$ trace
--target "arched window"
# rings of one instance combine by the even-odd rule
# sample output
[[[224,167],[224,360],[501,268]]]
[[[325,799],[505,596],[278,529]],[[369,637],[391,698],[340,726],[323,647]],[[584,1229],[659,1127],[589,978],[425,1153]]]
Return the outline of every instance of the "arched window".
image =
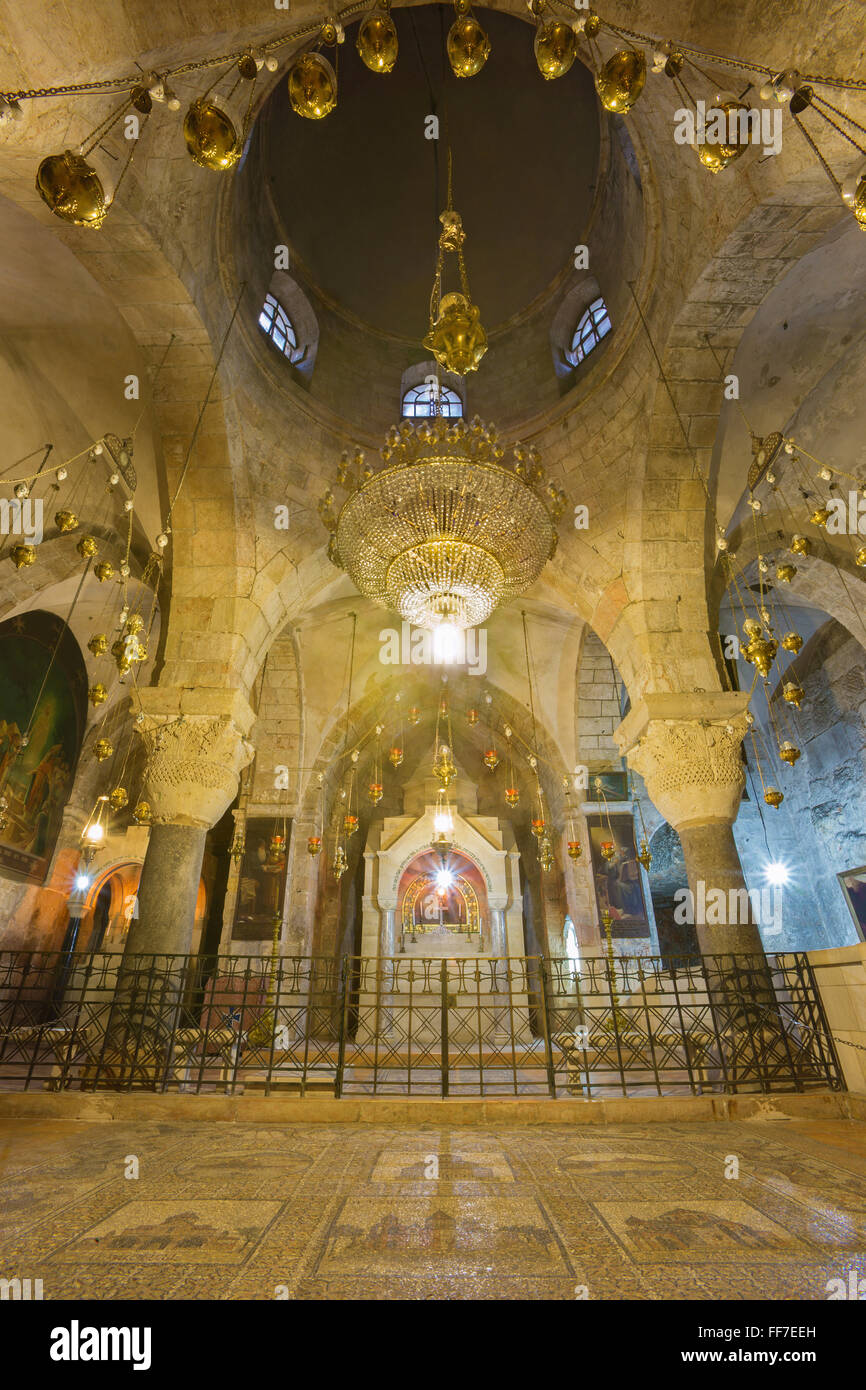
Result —
[[[283,308],[273,294],[267,293],[259,319],[259,326],[270,338],[276,347],[292,362],[304,354],[298,347],[298,341],[294,326]]]
[[[402,412],[403,418],[431,417],[435,414],[434,408],[438,391],[439,413],[442,417],[458,418],[463,416],[463,406],[461,398],[453,388],[444,384],[426,381],[408,389],[404,394]]]
[[[570,349],[566,355],[573,366],[578,366],[612,328],[608,310],[603,298],[599,297],[593,301],[581,317],[574,332]]]

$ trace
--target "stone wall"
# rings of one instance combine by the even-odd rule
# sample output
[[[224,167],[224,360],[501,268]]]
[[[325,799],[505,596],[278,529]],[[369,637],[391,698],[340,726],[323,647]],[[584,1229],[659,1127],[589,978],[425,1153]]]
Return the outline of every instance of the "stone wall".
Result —
[[[580,762],[587,766],[591,772],[620,767],[623,762],[613,736],[613,731],[621,721],[620,689],[621,681],[602,642],[594,632],[587,630],[582,647],[578,670],[576,697],[578,753]]]
[[[837,878],[837,873],[866,865],[866,651],[837,623],[831,619],[815,634],[786,673],[786,679],[798,678],[806,694],[792,736],[803,753],[793,770],[776,760],[764,771],[765,781],[781,788],[786,798],[777,811],[763,803],[754,757],[750,751],[749,801],[743,803],[734,829],[749,888],[765,887],[764,869],[768,860],[783,863],[791,870],[790,887],[782,894],[782,933],[763,936],[768,950],[801,949],[842,946],[857,941],[857,932]]]

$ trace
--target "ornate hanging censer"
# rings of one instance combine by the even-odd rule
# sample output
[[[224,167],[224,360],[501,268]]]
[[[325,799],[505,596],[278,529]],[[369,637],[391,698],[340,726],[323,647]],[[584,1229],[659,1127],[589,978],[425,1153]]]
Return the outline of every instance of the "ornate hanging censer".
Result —
[[[333,66],[323,54],[317,51],[307,51],[299,56],[291,68],[288,79],[288,91],[292,108],[299,116],[315,120],[322,119],[334,109],[337,103],[337,78]],[[318,46],[325,45],[334,46],[344,41],[345,36],[341,25],[332,20],[326,20],[316,41]]]
[[[437,746],[434,756],[432,767],[433,775],[439,779],[444,787],[449,786],[456,776],[456,768],[451,754],[450,747],[443,743]]]
[[[394,69],[398,53],[398,39],[396,27],[390,13],[391,0],[379,0],[361,23],[356,43],[357,50],[367,68],[374,73],[388,74]]]
[[[436,725],[434,736],[434,748],[432,768],[433,774],[441,783],[443,788],[447,788],[456,776],[456,768],[451,751],[453,744],[449,707],[447,697],[443,694],[438,704]]]
[[[508,746],[508,779],[504,794],[507,805],[512,808],[517,806],[519,802],[519,790],[516,785],[513,772],[512,733],[510,726],[506,726],[504,731]]]
[[[537,25],[534,41],[534,52],[539,71],[546,80],[553,80],[566,74],[573,65],[577,52],[577,40],[574,28],[569,22],[559,19],[543,20],[543,12],[547,8],[546,0],[529,0],[530,11],[536,19]]]
[[[444,859],[453,847],[454,841],[453,836],[454,830],[453,817],[447,796],[447,792],[444,786],[438,789],[437,794],[436,807],[434,813],[434,833],[431,844]]]
[[[382,781],[381,750],[380,740],[383,729],[383,725],[376,725],[376,738],[373,767],[371,779],[368,785],[368,798],[372,805],[376,806],[382,799],[384,792],[384,786]]]
[[[402,709],[402,696],[398,693],[395,698],[395,702],[399,705],[400,714],[399,725],[399,732],[388,752],[388,759],[394,769],[401,765],[404,757],[404,735]]]
[[[652,862],[652,855],[649,845],[649,841],[643,816],[641,802],[635,791],[633,778],[629,772],[628,780],[631,797],[637,810],[641,833],[640,838],[640,845],[636,857],[645,870],[649,872]]]
[[[566,805],[566,845],[569,858],[576,860],[582,856],[582,846],[577,832],[571,799],[571,786],[569,777],[564,777],[563,782],[563,789],[565,793]]]
[[[322,852],[324,831],[324,773],[320,772],[317,774],[319,785],[319,799],[318,822],[314,827],[313,834],[308,837],[307,846],[308,853],[313,857],[317,857]]]
[[[346,797],[346,808],[343,818],[343,830],[346,836],[350,837],[358,831],[359,819],[357,812],[355,780],[355,770],[353,766],[350,776]]]
[[[454,73],[457,77],[467,77],[476,75],[484,65],[490,53],[489,39],[472,12],[470,0],[455,0],[456,17],[447,36],[446,47],[448,58]]]
[[[612,862],[616,855],[616,844],[610,816],[609,806],[601,777],[595,777],[593,785],[604,806],[604,813],[607,823],[608,838],[601,841],[599,848],[602,856],[606,862]]]
[[[235,80],[225,96],[211,96],[224,74],[220,74],[208,90],[191,104],[184,119],[183,132],[188,153],[199,166],[215,172],[224,172],[232,169],[238,164],[245,146],[251,123],[256,81],[261,66],[252,53],[245,53],[233,66]],[[249,93],[239,129],[229,112],[235,93],[244,83],[249,83]]]
[[[487,336],[480,320],[480,311],[471,299],[463,251],[465,233],[460,215],[453,209],[451,150],[448,154],[448,198],[446,210],[439,215],[442,228],[438,242],[438,258],[430,304],[429,331],[422,344],[430,350],[441,368],[458,376],[463,376],[477,369],[487,350]],[[442,294],[448,255],[456,256],[460,286],[460,290]]]

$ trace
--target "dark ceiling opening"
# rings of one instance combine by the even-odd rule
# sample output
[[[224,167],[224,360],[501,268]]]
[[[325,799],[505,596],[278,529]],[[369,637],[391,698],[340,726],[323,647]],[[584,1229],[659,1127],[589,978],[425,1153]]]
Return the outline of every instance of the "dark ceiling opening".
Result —
[[[321,122],[301,119],[290,108],[285,79],[279,82],[262,115],[263,169],[293,251],[314,283],[328,296],[375,329],[419,341],[425,331],[439,223],[447,192],[447,147],[453,147],[455,206],[463,217],[470,288],[488,329],[504,322],[536,300],[570,262],[588,224],[598,170],[599,118],[592,77],[578,60],[564,78],[545,82],[535,65],[531,25],[484,9],[478,12],[492,46],[485,68],[469,80],[454,78],[445,53],[445,36],[454,16],[450,5],[394,10],[401,48],[392,74],[374,75],[363,64],[355,48],[357,25],[350,26],[338,51],[338,107]],[[439,116],[439,141],[426,139],[429,115]]]

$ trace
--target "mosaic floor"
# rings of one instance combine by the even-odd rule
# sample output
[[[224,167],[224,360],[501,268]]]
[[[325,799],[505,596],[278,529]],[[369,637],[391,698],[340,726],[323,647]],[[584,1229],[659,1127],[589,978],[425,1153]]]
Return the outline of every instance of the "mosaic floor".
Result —
[[[301,1124],[289,1126],[17,1120],[0,1123],[0,1277],[42,1279],[44,1298],[337,1299],[826,1299],[828,1279],[866,1276],[866,1125],[852,1121],[756,1121],[579,1128],[565,1125],[491,1128]]]

